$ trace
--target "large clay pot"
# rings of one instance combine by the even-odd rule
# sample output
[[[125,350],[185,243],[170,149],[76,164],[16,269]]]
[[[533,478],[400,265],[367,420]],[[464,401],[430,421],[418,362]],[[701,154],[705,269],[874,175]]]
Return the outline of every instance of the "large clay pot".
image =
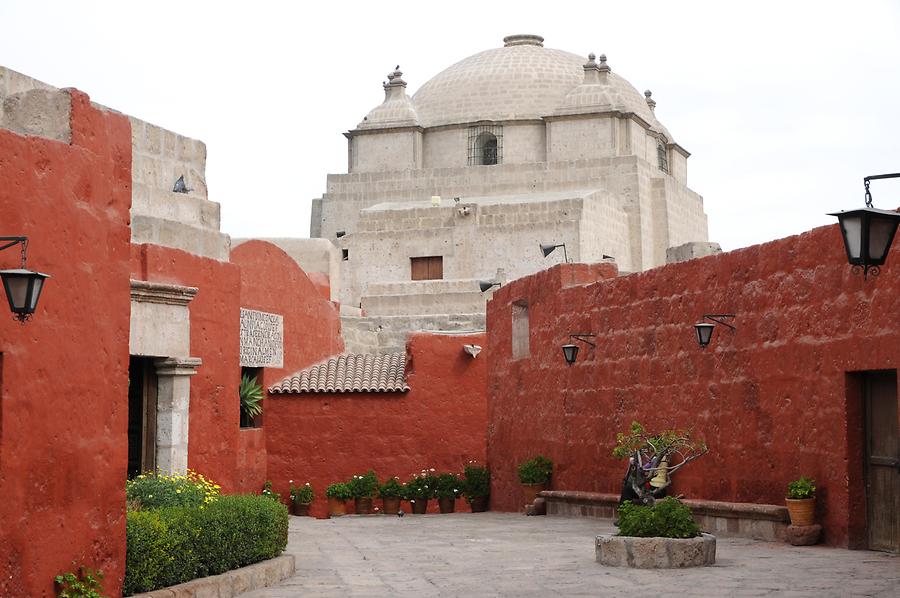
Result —
[[[808,526],[814,524],[815,502],[815,498],[809,498],[807,499],[785,499],[789,513],[792,525],[797,526]]]
[[[346,515],[346,505],[344,500],[339,498],[333,497],[328,497],[328,504],[329,516],[333,517]]]
[[[382,497],[383,509],[383,513],[389,515],[396,515],[400,509],[400,497]]]
[[[527,506],[533,503],[538,493],[548,489],[549,483],[543,483],[541,484],[522,484],[524,499],[524,504]]]
[[[438,501],[440,513],[444,514],[449,513],[455,512],[455,506],[456,500],[453,498],[439,498]]]
[[[302,503],[295,501],[293,502],[294,514],[297,516],[308,516],[309,512],[310,504],[308,503]]]
[[[355,500],[355,513],[365,515],[373,513],[373,499],[370,497],[356,497]]]
[[[471,510],[474,513],[483,512],[487,511],[488,500],[488,496],[476,496],[469,499]]]
[[[428,499],[413,499],[415,500],[410,500],[412,513],[415,514],[425,514],[427,511]]]

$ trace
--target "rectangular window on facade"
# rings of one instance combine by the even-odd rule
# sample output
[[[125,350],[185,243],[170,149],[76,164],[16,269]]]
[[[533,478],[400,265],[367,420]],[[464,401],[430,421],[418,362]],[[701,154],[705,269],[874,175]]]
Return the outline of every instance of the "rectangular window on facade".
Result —
[[[426,257],[416,257],[410,258],[411,262],[411,280],[432,280],[443,279],[443,260],[442,256],[428,256]]]
[[[253,414],[256,408],[262,409],[262,400],[264,396],[263,379],[263,368],[255,367],[241,367],[241,383],[239,392],[241,405],[240,410],[240,428],[258,428],[262,427],[262,413]]]
[[[529,339],[530,331],[529,327],[528,306],[526,301],[517,301],[512,306],[512,355],[513,359],[518,359],[528,357],[530,351],[529,344]]]
[[[348,261],[349,259],[349,250],[347,249],[342,249],[342,260],[344,261]]]

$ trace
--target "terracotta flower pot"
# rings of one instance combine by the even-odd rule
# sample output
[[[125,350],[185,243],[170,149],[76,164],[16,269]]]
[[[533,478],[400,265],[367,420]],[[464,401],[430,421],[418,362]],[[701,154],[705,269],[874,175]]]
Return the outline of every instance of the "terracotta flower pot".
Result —
[[[328,497],[328,506],[329,516],[333,517],[346,515],[346,505],[344,500],[336,497]]]
[[[810,498],[806,499],[785,499],[792,525],[797,526],[808,526],[814,524],[815,504],[815,498]]]
[[[383,513],[390,515],[396,515],[400,508],[400,497],[382,497],[383,509]]]
[[[294,514],[297,516],[308,516],[309,512],[310,504],[308,503],[303,503],[295,501],[293,503]]]
[[[410,500],[412,513],[415,514],[425,514],[427,511],[428,499],[414,499]]]
[[[373,514],[373,499],[370,497],[356,497],[355,500],[355,510],[356,514]]]
[[[471,510],[474,513],[487,511],[488,501],[488,496],[476,496],[469,499]]]
[[[455,512],[455,508],[456,498],[439,498],[438,501],[440,513],[444,514],[447,513],[451,513]]]
[[[543,483],[541,484],[522,484],[525,505],[531,505],[534,501],[538,493],[548,489],[549,485],[548,483]]]

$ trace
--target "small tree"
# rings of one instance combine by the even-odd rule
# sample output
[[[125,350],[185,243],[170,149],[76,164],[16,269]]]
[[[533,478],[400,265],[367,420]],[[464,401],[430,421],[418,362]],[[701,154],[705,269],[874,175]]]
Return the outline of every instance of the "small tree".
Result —
[[[616,446],[612,454],[619,458],[630,458],[629,466],[625,480],[625,485],[632,490],[636,498],[635,502],[652,506],[657,498],[665,496],[666,490],[671,484],[673,474],[685,465],[705,454],[708,450],[704,441],[692,438],[690,430],[665,430],[655,435],[646,432],[640,422],[632,421],[630,433],[618,433]]]

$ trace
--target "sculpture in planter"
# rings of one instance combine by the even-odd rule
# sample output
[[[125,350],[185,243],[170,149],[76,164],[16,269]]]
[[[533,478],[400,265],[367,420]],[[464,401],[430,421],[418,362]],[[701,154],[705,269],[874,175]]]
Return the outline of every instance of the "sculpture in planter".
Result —
[[[353,497],[349,485],[345,483],[332,483],[326,489],[326,496],[328,500],[328,508],[330,517],[346,515],[346,501]]]
[[[525,504],[529,505],[533,503],[537,494],[542,491],[549,489],[550,480],[552,475],[553,463],[548,459],[539,455],[520,464],[517,471],[519,480],[522,485]]]
[[[359,475],[354,475],[348,483],[352,495],[355,500],[355,510],[356,514],[371,514],[373,511],[373,500],[378,488],[378,478],[374,471],[370,469],[365,474]]]
[[[465,496],[470,505],[472,513],[487,511],[487,505],[490,492],[490,473],[488,469],[474,461],[470,461],[465,467],[464,471],[463,490]]]
[[[396,515],[400,510],[400,504],[401,498],[404,494],[405,490],[404,486],[397,477],[391,477],[380,485],[378,492],[383,504],[383,513],[386,514]]]
[[[308,516],[309,512],[309,508],[315,496],[314,491],[310,483],[306,482],[304,486],[295,487],[290,479],[290,496],[294,514],[298,516]]]
[[[628,458],[629,462],[625,477],[620,504],[629,501],[650,506],[658,499],[666,496],[668,488],[671,484],[673,475],[685,465],[705,454],[708,450],[703,441],[692,438],[690,430],[666,430],[654,435],[647,432],[639,422],[633,420],[629,434],[618,433],[616,446],[612,454],[619,458]]]
[[[453,473],[442,473],[437,476],[435,487],[435,495],[438,500],[440,513],[454,513],[456,500],[460,494],[461,482],[458,476]]]

